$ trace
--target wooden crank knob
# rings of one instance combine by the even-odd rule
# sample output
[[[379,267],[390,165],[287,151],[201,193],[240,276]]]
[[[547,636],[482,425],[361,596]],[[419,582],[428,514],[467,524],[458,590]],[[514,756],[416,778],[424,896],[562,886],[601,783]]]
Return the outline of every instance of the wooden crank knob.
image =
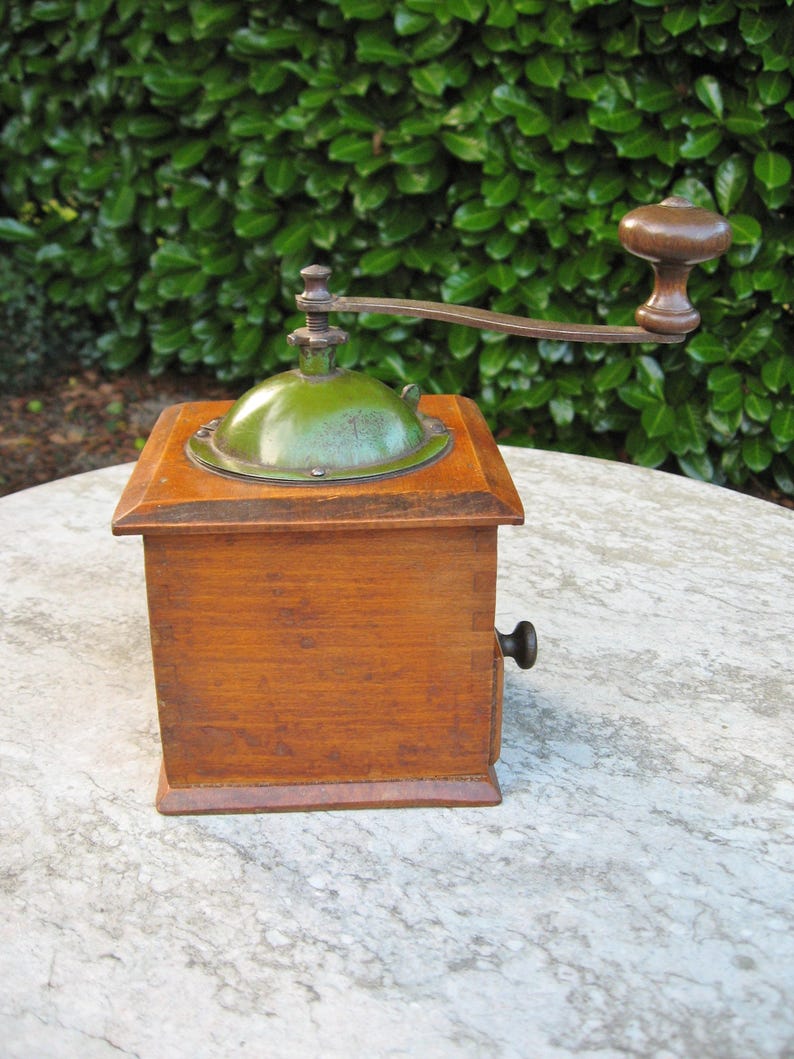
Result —
[[[730,247],[732,236],[731,227],[723,217],[709,210],[695,206],[686,198],[675,196],[663,200],[660,204],[643,206],[630,211],[619,223],[619,237],[622,244],[631,253],[652,263],[655,275],[655,287],[650,297],[635,313],[636,322],[648,331],[671,335],[686,335],[698,326],[701,316],[691,303],[687,293],[687,279],[693,266],[720,256]]]

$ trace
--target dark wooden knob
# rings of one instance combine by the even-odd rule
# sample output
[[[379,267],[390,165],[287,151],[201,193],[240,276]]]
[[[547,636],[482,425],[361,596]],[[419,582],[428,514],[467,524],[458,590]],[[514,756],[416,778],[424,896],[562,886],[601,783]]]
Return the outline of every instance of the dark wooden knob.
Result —
[[[496,634],[503,656],[513,658],[518,666],[523,669],[529,669],[535,664],[538,649],[536,632],[531,622],[524,620],[517,624],[512,633],[504,634],[496,630]]]
[[[684,335],[695,329],[700,321],[700,315],[690,302],[687,292],[687,279],[693,266],[721,255],[730,247],[732,236],[730,225],[723,217],[711,211],[695,206],[685,198],[673,196],[658,204],[639,207],[629,212],[620,222],[619,237],[624,247],[633,254],[651,262],[655,275],[655,286],[650,298],[635,312],[635,319],[640,326],[655,333]]]

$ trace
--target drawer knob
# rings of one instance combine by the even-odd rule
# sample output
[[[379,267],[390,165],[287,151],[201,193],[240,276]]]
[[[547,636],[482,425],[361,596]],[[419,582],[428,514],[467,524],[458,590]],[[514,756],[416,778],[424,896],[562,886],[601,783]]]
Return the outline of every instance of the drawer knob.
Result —
[[[536,632],[531,622],[525,620],[519,622],[511,633],[502,633],[496,630],[496,634],[503,656],[513,658],[520,669],[530,669],[535,664],[538,649]]]

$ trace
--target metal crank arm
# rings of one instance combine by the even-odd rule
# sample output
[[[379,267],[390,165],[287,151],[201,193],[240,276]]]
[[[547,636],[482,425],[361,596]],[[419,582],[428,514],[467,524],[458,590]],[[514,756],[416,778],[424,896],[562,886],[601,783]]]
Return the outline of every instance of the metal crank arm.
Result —
[[[659,204],[639,207],[625,216],[619,225],[619,239],[629,252],[650,262],[654,270],[655,282],[653,293],[635,312],[636,326],[618,326],[537,320],[483,309],[428,301],[381,297],[352,297],[331,295],[327,287],[330,269],[315,264],[302,270],[306,290],[296,298],[298,308],[308,314],[308,332],[318,336],[331,333],[326,321],[328,312],[367,312],[417,317],[521,336],[566,341],[621,343],[679,343],[700,323],[700,315],[690,302],[687,292],[687,279],[693,266],[719,256],[730,247],[732,235],[729,223],[717,214],[694,205],[684,198],[670,197]]]

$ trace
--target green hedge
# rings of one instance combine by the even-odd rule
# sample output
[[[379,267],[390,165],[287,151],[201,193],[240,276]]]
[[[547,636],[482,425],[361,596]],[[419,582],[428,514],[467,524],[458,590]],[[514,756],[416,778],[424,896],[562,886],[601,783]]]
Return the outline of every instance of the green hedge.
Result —
[[[288,0],[8,0],[2,9],[0,236],[22,273],[35,279],[53,304],[92,315],[105,328],[100,343],[107,365],[118,370],[143,357],[156,373],[172,363],[209,367],[224,379],[263,376],[292,361],[283,333],[293,326],[299,268],[315,259],[329,263],[337,291],[437,298],[548,318],[628,323],[650,289],[650,269],[624,254],[616,239],[617,221],[631,207],[676,193],[730,216],[735,245],[722,262],[697,269],[689,288],[705,324],[684,346],[635,348],[525,341],[420,322],[372,317],[347,321],[357,338],[340,355],[393,382],[416,381],[426,389],[473,394],[502,439],[672,467],[699,478],[742,484],[752,474],[793,493],[792,193],[794,17],[780,1],[730,0],[685,4],[659,0],[402,0]]]

